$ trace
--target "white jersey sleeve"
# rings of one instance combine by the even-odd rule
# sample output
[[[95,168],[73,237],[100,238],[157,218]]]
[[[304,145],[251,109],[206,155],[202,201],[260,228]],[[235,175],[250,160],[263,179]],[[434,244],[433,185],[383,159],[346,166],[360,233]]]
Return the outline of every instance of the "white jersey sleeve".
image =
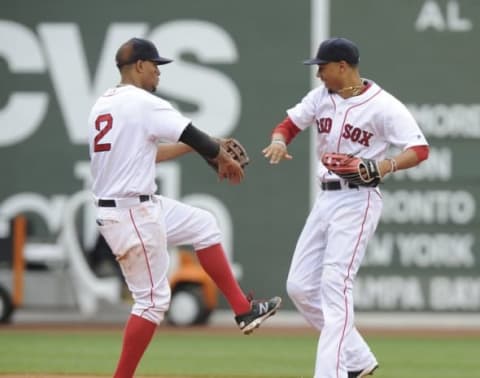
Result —
[[[311,91],[302,99],[300,103],[291,108],[287,110],[287,114],[292,121],[299,129],[304,130],[309,127],[315,122],[316,116],[319,112],[317,104],[319,103],[319,98],[325,90],[324,85]]]
[[[189,118],[185,117],[171,105],[168,101],[154,97],[150,102],[150,108],[145,110],[145,123],[146,131],[151,139],[156,142],[177,142],[186,126],[192,121]]]
[[[429,145],[425,137],[413,116],[403,103],[390,95],[389,110],[385,112],[384,127],[384,135],[389,143],[403,150],[414,146],[425,145]]]

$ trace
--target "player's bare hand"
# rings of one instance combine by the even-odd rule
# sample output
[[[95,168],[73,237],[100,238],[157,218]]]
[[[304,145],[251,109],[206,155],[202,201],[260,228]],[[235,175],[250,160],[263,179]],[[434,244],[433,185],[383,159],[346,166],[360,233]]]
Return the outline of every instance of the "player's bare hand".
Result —
[[[288,152],[287,146],[284,142],[280,141],[272,141],[270,145],[263,149],[262,152],[265,158],[269,160],[270,164],[278,164],[282,160],[290,160],[293,158]]]
[[[220,180],[224,180],[224,179],[228,180],[232,184],[239,184],[243,180],[244,176],[244,171],[239,163],[228,155],[222,153],[218,160],[218,176]]]

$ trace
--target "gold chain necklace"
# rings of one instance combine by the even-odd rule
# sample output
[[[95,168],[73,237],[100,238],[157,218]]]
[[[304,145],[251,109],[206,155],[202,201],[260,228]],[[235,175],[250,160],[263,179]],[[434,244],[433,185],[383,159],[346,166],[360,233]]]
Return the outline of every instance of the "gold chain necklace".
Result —
[[[341,89],[337,91],[337,93],[341,93],[349,91],[351,91],[353,97],[361,93],[364,87],[364,86],[363,82],[362,84],[353,86],[346,87]]]

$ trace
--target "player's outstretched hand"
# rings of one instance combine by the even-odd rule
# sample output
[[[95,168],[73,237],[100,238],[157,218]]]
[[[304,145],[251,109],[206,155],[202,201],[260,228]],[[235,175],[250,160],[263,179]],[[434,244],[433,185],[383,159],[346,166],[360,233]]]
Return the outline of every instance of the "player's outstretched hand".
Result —
[[[277,164],[283,159],[287,160],[291,160],[293,158],[288,152],[287,146],[284,141],[278,140],[273,140],[270,145],[263,149],[262,152],[265,158],[269,160],[270,164]]]
[[[244,176],[244,171],[239,162],[233,158],[221,147],[219,154],[216,159],[216,163],[218,164],[218,176],[220,180],[227,179],[230,183],[235,184],[239,184],[243,180]]]

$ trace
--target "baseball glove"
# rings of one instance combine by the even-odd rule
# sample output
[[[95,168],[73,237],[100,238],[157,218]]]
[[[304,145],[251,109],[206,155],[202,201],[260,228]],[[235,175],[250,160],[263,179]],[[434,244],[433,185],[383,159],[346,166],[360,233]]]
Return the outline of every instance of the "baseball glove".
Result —
[[[373,187],[377,186],[381,181],[380,171],[376,160],[357,157],[351,154],[337,153],[325,153],[322,157],[322,162],[327,169],[344,179],[349,183],[360,186]]]
[[[243,169],[250,161],[249,157],[245,148],[239,141],[233,138],[214,138],[220,145],[232,158],[238,162]],[[218,164],[216,160],[212,159],[206,159],[207,163],[218,173]]]

